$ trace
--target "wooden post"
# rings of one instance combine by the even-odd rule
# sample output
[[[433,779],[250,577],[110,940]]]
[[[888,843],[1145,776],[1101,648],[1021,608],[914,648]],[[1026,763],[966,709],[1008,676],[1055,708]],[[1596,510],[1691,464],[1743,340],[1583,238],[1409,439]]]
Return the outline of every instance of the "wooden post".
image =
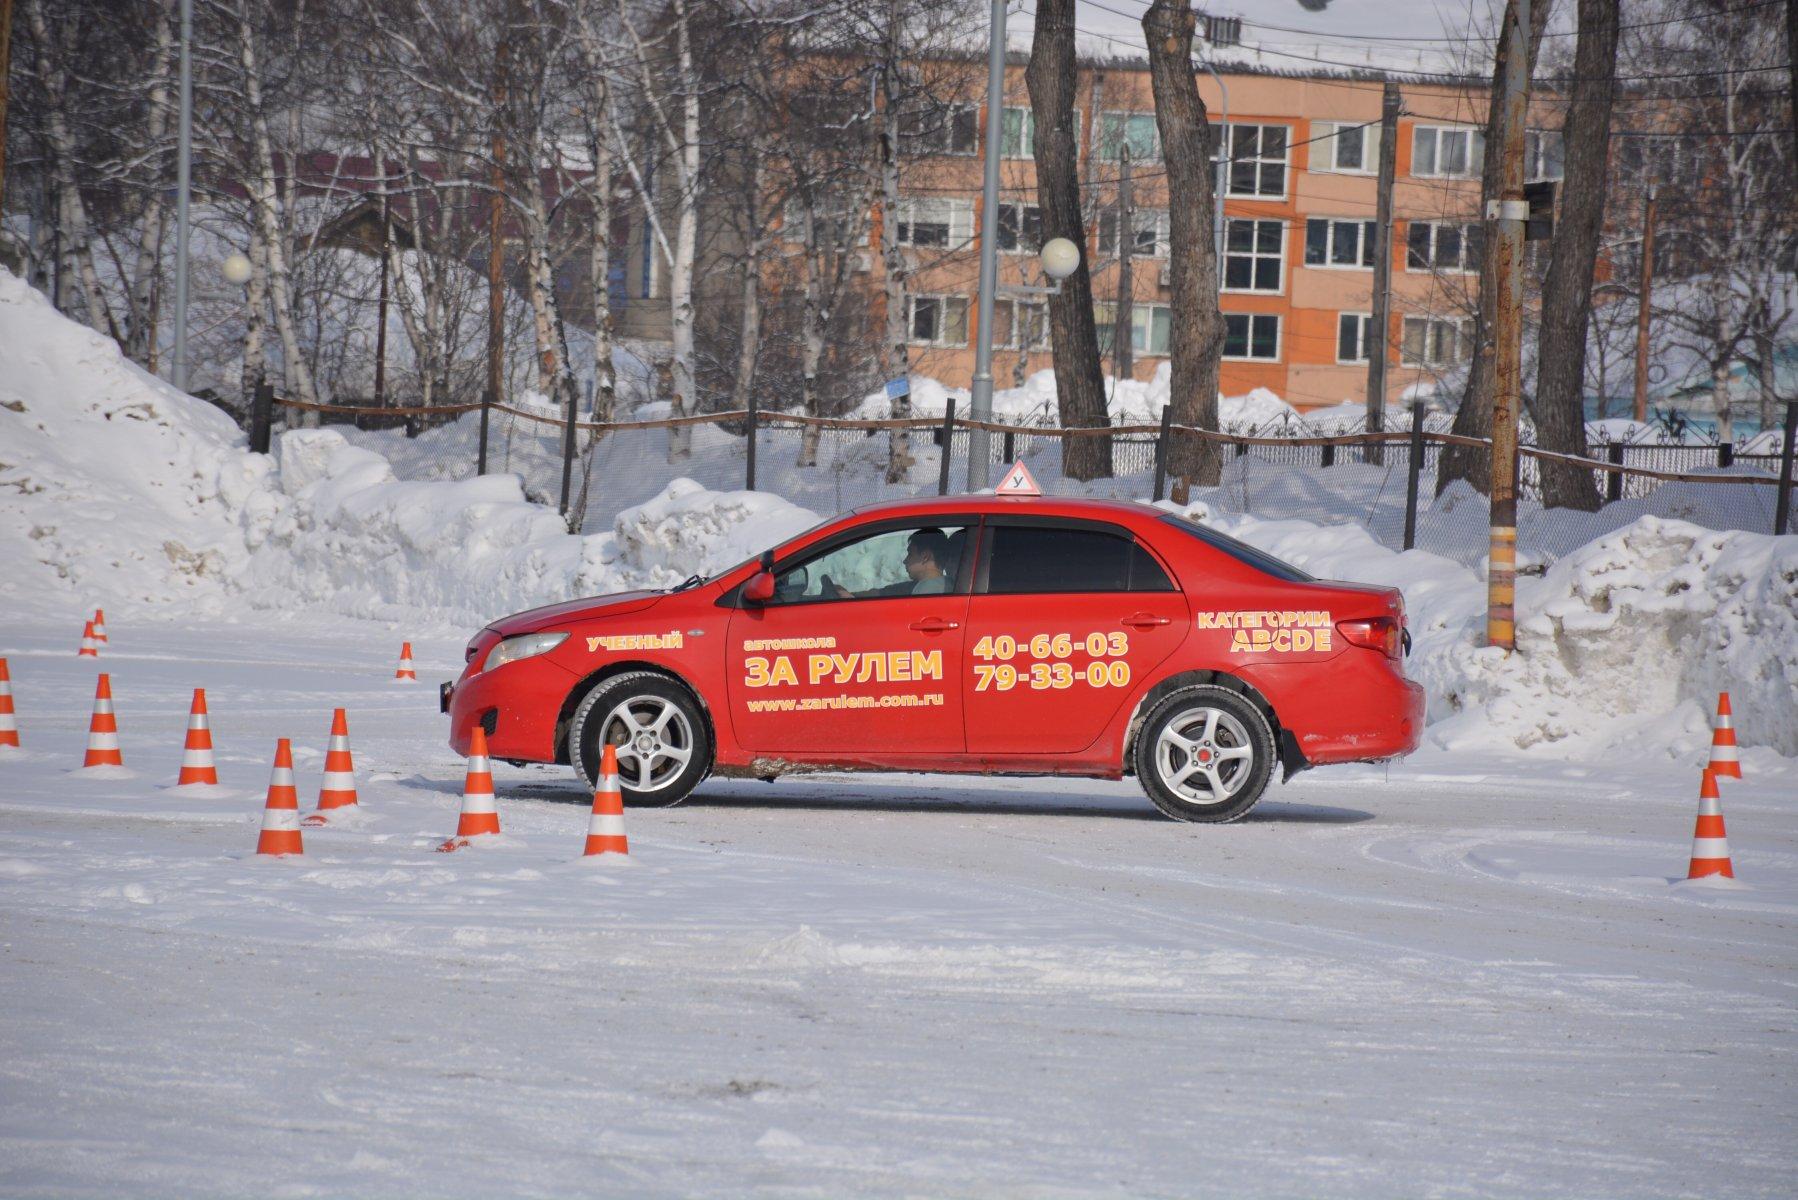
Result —
[[[953,397],[947,399],[941,432],[941,446],[939,480],[939,496],[948,494],[954,425],[955,401]]]
[[[752,386],[747,393],[747,422],[745,489],[749,491],[756,491],[756,463],[759,407],[756,389]]]
[[[1397,140],[1401,98],[1398,83],[1387,79],[1383,91],[1380,156],[1374,237],[1374,271],[1372,305],[1367,339],[1369,364],[1366,400],[1366,428],[1368,432],[1383,432],[1385,399],[1388,385],[1388,365],[1391,318],[1390,314],[1391,274],[1394,251],[1392,237]],[[1384,444],[1376,442],[1366,445],[1363,460],[1377,464],[1384,461]]]
[[[250,448],[252,452],[265,454],[270,452],[273,396],[273,386],[265,380],[258,384],[253,394],[250,431]]]
[[[389,198],[386,192],[385,174],[382,170],[381,225],[381,240],[380,244],[381,264],[379,280],[375,372],[373,390],[373,402],[376,407],[384,407],[390,282],[390,247],[391,235]],[[376,170],[381,172],[381,165],[377,158]]]
[[[1613,502],[1621,499],[1624,477],[1621,471],[1607,473],[1606,502]],[[1613,442],[1607,446],[1607,457],[1610,462],[1619,466],[1624,465],[1625,449],[1625,442]]]
[[[1788,531],[1794,474],[1795,443],[1798,439],[1798,400],[1787,400],[1786,405],[1781,456],[1781,463],[1774,529],[1775,535],[1783,535]]]
[[[1320,468],[1328,468],[1334,466],[1336,447],[1335,443],[1327,443],[1321,447]],[[1369,447],[1378,443],[1368,443]]]
[[[1403,550],[1409,550],[1415,548],[1421,470],[1425,449],[1424,430],[1425,408],[1421,402],[1413,401],[1407,473],[1407,495],[1403,542]]]
[[[484,475],[487,469],[490,422],[490,412],[495,399],[494,392],[490,389],[483,391],[480,410],[479,435],[477,463],[477,475]]]
[[[1496,196],[1487,198],[1486,226],[1495,236],[1488,237],[1488,270],[1494,272],[1496,283],[1493,338],[1494,364],[1492,402],[1488,584],[1487,644],[1509,651],[1515,648],[1515,568],[1517,515],[1518,421],[1522,389],[1523,246],[1527,209],[1525,198],[1525,126],[1529,87],[1529,49],[1532,4],[1548,0],[1510,0],[1503,29],[1509,68],[1504,73],[1502,145],[1491,148],[1500,154]]]
[[[1645,202],[1641,259],[1635,365],[1634,400],[1634,420],[1640,423],[1647,420],[1647,384],[1656,200],[1654,185],[1650,185]]]
[[[1164,496],[1166,463],[1173,411],[1171,404],[1165,404],[1162,410],[1160,421],[1160,427],[1155,445],[1153,488],[1153,501],[1160,502]]]

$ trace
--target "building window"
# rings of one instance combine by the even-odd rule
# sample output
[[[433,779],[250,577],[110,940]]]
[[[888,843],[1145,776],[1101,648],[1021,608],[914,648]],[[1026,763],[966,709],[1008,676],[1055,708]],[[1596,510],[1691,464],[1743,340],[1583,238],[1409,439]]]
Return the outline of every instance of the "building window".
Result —
[[[1280,292],[1282,285],[1285,223],[1276,220],[1229,219],[1226,224],[1226,242],[1223,286],[1225,291]]]
[[[1131,161],[1135,163],[1160,160],[1161,154],[1159,136],[1154,113],[1101,112],[1099,119],[1099,156],[1102,161],[1118,162],[1123,146],[1128,145]]]
[[[1273,314],[1226,313],[1223,357],[1227,359],[1262,361],[1278,361],[1280,317]]]
[[[1132,303],[1131,308],[1132,330],[1132,349],[1137,354],[1149,356],[1165,356],[1169,354],[1171,341],[1171,310],[1167,305]],[[1108,302],[1094,304],[1095,321],[1101,355],[1111,353],[1112,341],[1116,320],[1116,305]]]
[[[1035,130],[1033,109],[1026,107],[1005,107],[1002,112],[1001,151],[1003,157],[1017,159],[1029,159],[1034,157]]]
[[[998,208],[998,248],[1001,252],[1034,254],[1040,251],[1042,240],[1042,225],[1040,208],[1035,205],[1001,203]]]
[[[1305,260],[1306,266],[1368,268],[1374,265],[1375,222],[1324,218],[1307,219],[1306,231]]]
[[[1479,176],[1483,168],[1484,152],[1484,132],[1476,129],[1418,125],[1414,128],[1412,174],[1421,177],[1470,178]]]
[[[1558,181],[1564,178],[1564,145],[1562,131],[1546,130],[1527,130],[1525,138],[1526,181],[1531,182]]]
[[[1311,171],[1349,173],[1373,173],[1378,170],[1381,126],[1355,123],[1315,122],[1310,164]]]
[[[935,154],[973,155],[978,149],[978,107],[971,104],[942,104],[922,111],[905,114],[900,120],[901,136],[906,142],[908,152],[915,155]]]
[[[1339,314],[1336,361],[1343,364],[1362,363],[1368,361],[1368,340],[1372,317],[1368,314],[1344,312]]]
[[[1167,210],[1135,208],[1130,216],[1134,235],[1131,244],[1132,257],[1166,257],[1169,249],[1169,218]],[[1106,207],[1099,215],[1099,248],[1101,253],[1113,255],[1119,253],[1118,236],[1120,215],[1116,207]]]
[[[1047,303],[1041,302],[1017,301],[997,298],[994,303],[993,325],[994,345],[1006,349],[1032,351],[1048,349],[1051,344]]]
[[[1237,46],[1241,44],[1242,22],[1241,17],[1229,17],[1202,15],[1205,40],[1216,46]]]
[[[1410,367],[1444,367],[1467,361],[1471,353],[1471,340],[1464,323],[1459,320],[1429,317],[1405,317],[1403,324],[1401,354],[1403,365]]]
[[[964,297],[930,296],[908,296],[910,341],[915,344],[944,347],[965,347],[968,340],[968,300]]]
[[[898,243],[907,246],[933,248],[960,247],[972,239],[973,205],[971,200],[931,197],[900,197],[895,215]]]
[[[1280,197],[1285,195],[1285,180],[1288,151],[1288,127],[1283,125],[1231,124],[1226,127],[1227,195],[1239,197]]]
[[[1408,227],[1406,265],[1408,271],[1476,272],[1480,269],[1483,231],[1478,224],[1466,224],[1413,221]]]

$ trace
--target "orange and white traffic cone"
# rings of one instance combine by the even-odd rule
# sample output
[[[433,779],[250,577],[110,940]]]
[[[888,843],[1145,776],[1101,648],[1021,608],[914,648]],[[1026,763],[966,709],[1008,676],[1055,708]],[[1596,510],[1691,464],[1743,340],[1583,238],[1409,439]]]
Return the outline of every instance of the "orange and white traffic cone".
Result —
[[[214,760],[205,693],[204,688],[196,688],[193,694],[181,767],[176,786],[206,785],[217,786],[219,781]]]
[[[0,657],[0,747],[21,747],[15,716],[8,664],[4,657]]]
[[[501,833],[494,794],[485,731],[477,724],[473,731],[467,765],[462,806],[456,834],[438,847],[439,851],[448,852],[467,846],[471,837]]]
[[[615,747],[608,743],[603,748],[600,775],[594,798],[584,856],[591,856],[612,853],[628,855],[628,844],[624,829],[622,796],[619,785]]]
[[[1715,772],[1707,766],[1702,775],[1699,809],[1696,824],[1688,878],[1693,879],[1714,875],[1734,878]]]
[[[98,679],[83,769],[104,766],[123,766],[109,676],[101,672]]]
[[[92,634],[97,643],[105,643],[109,641],[105,628],[104,610],[96,608],[92,624]]]
[[[319,811],[307,816],[304,823],[310,825],[321,825],[327,823],[323,813],[329,810],[358,805],[352,755],[349,743],[346,712],[344,708],[335,708],[333,715],[331,734],[324,766],[324,775],[317,806]]]
[[[1713,729],[1713,739],[1708,767],[1719,779],[1725,776],[1740,779],[1742,775],[1739,763],[1737,742],[1733,727],[1731,708],[1728,693],[1721,691]]]
[[[408,641],[403,643],[401,655],[394,677],[394,681],[408,681],[415,682],[417,678],[414,668],[411,643]]]
[[[257,855],[303,855],[303,846],[299,820],[297,793],[294,781],[290,740],[282,737],[278,742],[257,849]]]
[[[95,636],[93,623],[91,620],[85,623],[83,635],[78,651],[78,657],[99,658],[97,642]]]

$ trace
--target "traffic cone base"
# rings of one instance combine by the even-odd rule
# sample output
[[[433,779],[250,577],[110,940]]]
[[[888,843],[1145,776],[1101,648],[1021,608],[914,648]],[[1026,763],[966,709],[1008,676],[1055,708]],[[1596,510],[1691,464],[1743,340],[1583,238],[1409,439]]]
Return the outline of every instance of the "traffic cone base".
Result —
[[[219,782],[215,764],[209,726],[209,718],[204,689],[196,687],[192,699],[182,762],[177,781],[177,787],[202,786],[216,786]]]
[[[619,787],[615,747],[608,743],[603,748],[600,776],[594,798],[584,856],[612,854],[628,855],[628,841],[624,829],[622,796]]]
[[[1734,877],[1715,773],[1707,767],[1702,774],[1700,799],[1689,869],[1688,880],[1713,876]]]
[[[299,820],[297,792],[294,783],[290,739],[283,738],[278,741],[256,854],[261,855],[303,855],[303,846]]]
[[[401,656],[394,677],[394,682],[416,682],[417,678],[413,663],[411,642],[407,641],[403,643]]]
[[[6,658],[0,656],[0,752],[21,748],[21,744],[15,717],[8,662]]]
[[[82,769],[101,767],[122,767],[123,763],[118,736],[109,675],[101,672],[98,678],[86,753]]]
[[[455,834],[438,847],[439,852],[450,852],[468,845],[471,837],[498,835],[501,831],[487,750],[485,730],[477,724],[473,730],[467,764],[461,811]]]
[[[1708,768],[1718,777],[1742,778],[1728,692],[1721,692],[1713,728],[1713,737]]]
[[[83,635],[78,651],[78,657],[99,658],[97,642],[94,634],[93,621],[85,622]]]

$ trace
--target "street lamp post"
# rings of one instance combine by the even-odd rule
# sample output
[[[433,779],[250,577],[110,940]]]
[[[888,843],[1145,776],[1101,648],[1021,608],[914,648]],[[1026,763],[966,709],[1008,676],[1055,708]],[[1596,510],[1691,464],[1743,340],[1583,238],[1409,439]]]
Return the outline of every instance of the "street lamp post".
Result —
[[[986,133],[975,346],[976,358],[970,397],[970,417],[975,423],[992,420],[993,379],[992,372],[992,325],[997,276],[998,207],[1006,54],[1007,0],[992,0],[991,8]],[[967,483],[970,493],[988,486],[990,444],[987,430],[977,427],[970,430]]]

